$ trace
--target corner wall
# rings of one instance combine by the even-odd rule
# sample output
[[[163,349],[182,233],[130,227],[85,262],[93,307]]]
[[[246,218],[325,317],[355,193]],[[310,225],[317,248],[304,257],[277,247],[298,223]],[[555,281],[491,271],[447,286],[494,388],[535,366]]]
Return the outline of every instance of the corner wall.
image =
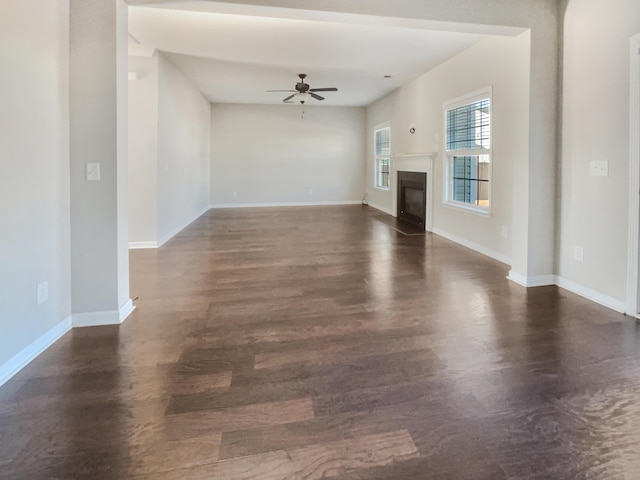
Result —
[[[365,191],[363,178],[365,167],[365,108],[305,106],[303,119],[301,105],[255,105],[213,104],[212,109],[212,137],[211,204],[215,207],[253,205],[350,203],[360,203]]]
[[[139,74],[140,79],[129,81],[130,106],[129,111],[130,124],[129,161],[129,208],[132,233],[129,238],[130,248],[145,248],[161,246],[208,209],[210,193],[210,145],[211,123],[210,104],[174,65],[159,52],[151,58],[130,57],[130,70]]]
[[[210,104],[174,65],[160,54],[158,67],[159,71],[158,102],[158,237],[160,246],[185,227],[208,209],[210,189],[210,127],[211,123]]]
[[[0,144],[0,215],[2,222],[0,241],[0,384],[71,327],[69,137],[69,6],[67,1],[45,2],[37,0],[3,0],[0,4],[0,62],[2,70],[0,77],[0,128],[2,132]],[[40,305],[36,304],[36,285],[48,280],[48,300]]]
[[[134,72],[137,78],[129,80],[129,103],[128,107],[129,133],[128,153],[129,157],[128,182],[129,192],[129,247],[157,247],[158,232],[157,219],[157,173],[158,151],[158,54],[156,53],[151,57],[129,57],[129,72]]]

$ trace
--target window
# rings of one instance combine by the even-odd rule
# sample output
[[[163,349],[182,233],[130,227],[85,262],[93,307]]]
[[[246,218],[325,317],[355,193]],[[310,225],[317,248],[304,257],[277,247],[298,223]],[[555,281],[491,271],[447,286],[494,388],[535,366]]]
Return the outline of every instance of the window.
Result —
[[[375,168],[375,181],[374,186],[378,188],[389,189],[390,163],[390,127],[388,123],[375,127],[374,136]]]
[[[446,166],[446,195],[445,202],[450,205],[456,206],[484,213],[490,213],[491,199],[491,89],[480,92],[445,104]]]

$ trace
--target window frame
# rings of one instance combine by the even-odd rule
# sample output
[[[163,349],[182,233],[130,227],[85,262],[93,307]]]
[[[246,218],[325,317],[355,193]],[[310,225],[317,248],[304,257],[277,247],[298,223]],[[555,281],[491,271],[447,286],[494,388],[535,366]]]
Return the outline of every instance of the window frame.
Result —
[[[391,123],[389,121],[376,125],[373,129],[373,146],[374,168],[374,172],[373,187],[378,190],[387,191],[391,190]],[[378,132],[387,129],[389,132],[389,155],[378,155],[376,149],[376,137]],[[380,161],[385,159],[388,160],[388,166],[387,181],[388,185],[386,187],[379,184],[378,182],[380,171]]]
[[[493,176],[493,101],[492,88],[491,86],[445,102],[443,106],[443,115],[444,137],[443,141],[444,157],[444,192],[443,205],[483,216],[491,216],[493,204],[492,198]],[[489,99],[489,148],[463,149],[448,149],[447,134],[448,121],[447,116],[449,111]],[[488,206],[478,205],[453,199],[454,189],[453,185],[454,179],[454,157],[488,156],[487,184]]]

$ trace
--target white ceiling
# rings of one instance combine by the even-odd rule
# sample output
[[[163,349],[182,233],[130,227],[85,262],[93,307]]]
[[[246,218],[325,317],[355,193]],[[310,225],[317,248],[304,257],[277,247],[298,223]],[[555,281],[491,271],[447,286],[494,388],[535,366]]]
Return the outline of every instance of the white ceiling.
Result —
[[[129,31],[139,44],[130,40],[130,55],[147,54],[154,49],[162,51],[212,103],[232,103],[279,104],[288,93],[266,93],[267,89],[293,89],[299,73],[306,73],[311,88],[338,87],[338,92],[320,93],[327,99],[322,102],[308,100],[314,104],[352,106],[366,106],[403,84],[438,65],[480,40],[486,32],[476,28],[475,33],[456,33],[448,30],[453,26],[424,21],[325,13],[221,3],[208,1],[161,1],[156,3],[140,0],[129,4]]]

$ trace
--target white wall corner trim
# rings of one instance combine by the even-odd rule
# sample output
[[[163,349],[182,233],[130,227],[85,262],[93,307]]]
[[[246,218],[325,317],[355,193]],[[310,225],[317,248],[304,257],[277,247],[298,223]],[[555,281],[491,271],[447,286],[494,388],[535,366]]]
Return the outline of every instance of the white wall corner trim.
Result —
[[[158,248],[158,242],[154,241],[148,241],[146,242],[129,242],[129,249],[153,249]]]
[[[505,255],[482,246],[468,240],[449,233],[439,228],[434,228],[433,233],[482,254],[487,256],[507,265],[511,265],[511,258]]]
[[[527,288],[551,285],[555,285],[561,288],[583,297],[589,300],[611,309],[620,313],[625,313],[626,302],[615,299],[609,296],[593,290],[559,276],[555,275],[547,275],[532,277],[526,277],[511,270],[507,278],[512,281],[522,286]]]
[[[556,278],[556,285],[571,292],[604,306],[620,313],[625,313],[626,306],[626,302],[618,300],[609,296],[593,290],[571,281],[558,276]]]
[[[119,317],[120,323],[123,323],[135,309],[136,308],[133,304],[133,300],[129,299],[119,310]]]
[[[639,281],[640,274],[638,252],[640,240],[640,197],[639,193],[640,189],[640,34],[631,38],[630,61],[630,70],[631,74],[630,83],[630,144],[629,177],[629,224],[627,288],[627,304],[625,308],[626,313],[635,317],[639,317],[640,307],[640,302],[638,297]]]
[[[157,247],[156,248],[160,247],[166,243],[187,227],[210,209],[211,207],[207,206],[202,209],[194,216],[167,234],[162,237],[157,243]]]
[[[368,206],[369,206],[380,211],[388,214],[392,216],[394,216],[394,215],[391,209],[386,208],[374,203],[368,202],[367,201]]]
[[[72,329],[72,318],[69,316],[29,345],[4,364],[0,366],[0,387],[15,375],[23,368],[63,336]]]
[[[136,307],[133,305],[132,300],[128,300],[119,310],[81,313],[72,315],[72,323],[74,328],[114,325],[121,325]]]
[[[556,285],[556,275],[546,275],[526,277],[511,270],[506,278],[524,287],[528,288],[553,285]]]
[[[350,200],[348,201],[335,201],[313,202],[288,202],[266,203],[221,204],[214,204],[209,207],[212,209],[248,208],[280,207],[318,206],[326,206],[349,205],[359,205],[363,202],[360,200]]]

